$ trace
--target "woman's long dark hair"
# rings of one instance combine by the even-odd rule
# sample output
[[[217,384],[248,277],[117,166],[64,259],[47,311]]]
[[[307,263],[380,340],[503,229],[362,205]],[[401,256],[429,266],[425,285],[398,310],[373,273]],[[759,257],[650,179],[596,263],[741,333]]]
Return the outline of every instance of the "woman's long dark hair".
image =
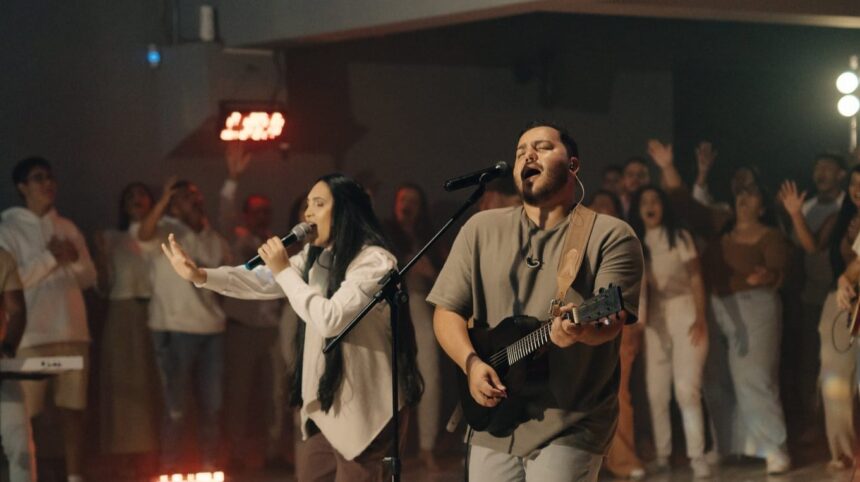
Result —
[[[679,238],[679,232],[682,227],[672,208],[667,195],[663,190],[653,184],[639,189],[634,195],[631,201],[629,216],[629,221],[634,230],[641,241],[644,254],[647,260],[650,256],[645,241],[645,227],[640,210],[642,196],[646,192],[652,191],[656,193],[662,206],[662,214],[661,225],[666,231],[667,236],[670,249],[674,249]],[[686,239],[681,238],[682,242],[687,243]]]
[[[381,225],[372,208],[370,197],[359,183],[342,174],[337,173],[320,177],[317,182],[324,182],[331,191],[333,201],[331,226],[333,263],[329,268],[329,286],[327,296],[330,297],[337,291],[344,280],[349,266],[363,248],[375,245],[389,250]],[[417,367],[416,357],[417,351],[414,328],[408,315],[408,310],[404,308],[400,310],[399,331],[399,346],[398,361],[400,382],[407,404],[414,405],[419,401],[423,390],[423,380]],[[323,410],[328,412],[334,400],[334,396],[342,382],[343,372],[343,353],[339,346],[325,355],[325,370],[320,380],[318,396]],[[302,368],[299,364],[297,371],[299,376]]]
[[[153,205],[155,202],[152,192],[148,186],[141,182],[132,182],[124,187],[120,195],[118,225],[119,230],[124,231],[128,229],[131,223],[131,220],[126,207],[126,197],[130,194],[133,189],[138,188],[143,190],[148,196]]]
[[[829,240],[829,258],[834,278],[834,280],[843,273],[846,268],[846,264],[841,253],[841,242],[846,233],[851,220],[855,217],[858,211],[857,207],[851,198],[850,193],[847,193],[844,198],[838,214],[837,220]],[[853,167],[849,172],[848,177],[850,185],[851,177],[855,174],[860,174],[860,165]],[[849,240],[850,245],[855,240]]]

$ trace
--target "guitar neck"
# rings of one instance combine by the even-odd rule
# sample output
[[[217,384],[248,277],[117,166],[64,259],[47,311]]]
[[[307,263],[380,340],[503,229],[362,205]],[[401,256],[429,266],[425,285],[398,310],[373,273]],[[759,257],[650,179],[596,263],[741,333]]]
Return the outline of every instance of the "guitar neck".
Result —
[[[597,321],[607,317],[622,310],[623,306],[621,289],[612,283],[605,288],[601,288],[595,297],[591,298],[564,315],[568,319],[577,325],[600,323]],[[510,366],[532,354],[550,341],[551,319],[541,323],[540,327],[492,355],[489,361],[491,365],[497,368],[506,364]]]
[[[500,358],[499,362],[505,361],[509,366],[530,355],[548,343],[550,338],[551,320],[547,320],[537,329],[510,345],[500,352],[506,355]]]

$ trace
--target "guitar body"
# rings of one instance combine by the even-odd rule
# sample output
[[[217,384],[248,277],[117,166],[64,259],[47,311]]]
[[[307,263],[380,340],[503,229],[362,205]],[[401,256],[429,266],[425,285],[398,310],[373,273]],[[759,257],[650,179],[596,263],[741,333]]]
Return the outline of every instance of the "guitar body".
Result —
[[[524,420],[526,404],[530,395],[535,391],[532,382],[541,379],[546,380],[547,357],[534,354],[510,366],[505,361],[494,367],[507,390],[507,397],[494,407],[490,408],[479,405],[471,395],[466,375],[459,370],[457,378],[463,415],[473,430],[486,431],[495,436],[500,437],[508,436]],[[476,352],[480,359],[487,362],[492,355],[502,350],[540,327],[541,323],[537,318],[525,316],[513,316],[505,319],[493,329],[475,328],[469,330],[469,335]]]
[[[476,354],[484,362],[493,367],[505,386],[507,395],[499,404],[491,408],[481,406],[473,398],[469,389],[467,376],[458,370],[457,378],[460,395],[460,402],[464,417],[473,430],[487,432],[498,437],[508,436],[523,422],[540,414],[529,412],[533,402],[546,395],[549,372],[548,358],[541,350],[550,343],[551,320],[542,321],[536,318],[527,316],[513,316],[505,319],[492,329],[476,328],[469,330],[469,336]],[[609,326],[607,316],[624,310],[621,289],[611,283],[607,288],[601,288],[595,296],[585,301],[579,306],[561,316],[575,325]]]

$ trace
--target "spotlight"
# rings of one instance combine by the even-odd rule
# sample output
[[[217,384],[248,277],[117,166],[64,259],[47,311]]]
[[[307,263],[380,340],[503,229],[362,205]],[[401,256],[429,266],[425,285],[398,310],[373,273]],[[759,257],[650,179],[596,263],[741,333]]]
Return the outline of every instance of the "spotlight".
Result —
[[[156,44],[152,43],[148,45],[146,58],[150,66],[150,68],[154,69],[159,67],[161,60],[161,54]]]
[[[845,71],[836,79],[836,86],[839,92],[843,94],[852,94],[860,85],[860,81],[856,72],[850,71]]]
[[[852,117],[856,115],[860,109],[860,99],[853,95],[845,95],[838,101],[837,108],[840,114],[845,117]]]

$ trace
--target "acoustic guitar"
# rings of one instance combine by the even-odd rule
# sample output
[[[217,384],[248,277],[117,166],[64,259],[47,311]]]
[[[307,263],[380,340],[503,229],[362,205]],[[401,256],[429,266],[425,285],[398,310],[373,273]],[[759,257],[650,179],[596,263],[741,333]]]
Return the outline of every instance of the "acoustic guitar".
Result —
[[[492,409],[478,404],[471,395],[467,376],[458,370],[458,381],[462,414],[473,430],[486,431],[497,437],[507,436],[523,421],[529,398],[537,393],[539,384],[529,382],[545,379],[549,368],[546,359],[539,350],[550,342],[550,331],[552,319],[542,320],[528,316],[510,316],[492,329],[476,327],[469,330],[469,335],[476,353],[480,359],[493,367],[507,389],[507,397]],[[598,327],[608,322],[607,317],[623,310],[621,288],[611,284],[607,287],[600,289],[597,295],[585,301],[564,317],[578,325],[594,324]]]

